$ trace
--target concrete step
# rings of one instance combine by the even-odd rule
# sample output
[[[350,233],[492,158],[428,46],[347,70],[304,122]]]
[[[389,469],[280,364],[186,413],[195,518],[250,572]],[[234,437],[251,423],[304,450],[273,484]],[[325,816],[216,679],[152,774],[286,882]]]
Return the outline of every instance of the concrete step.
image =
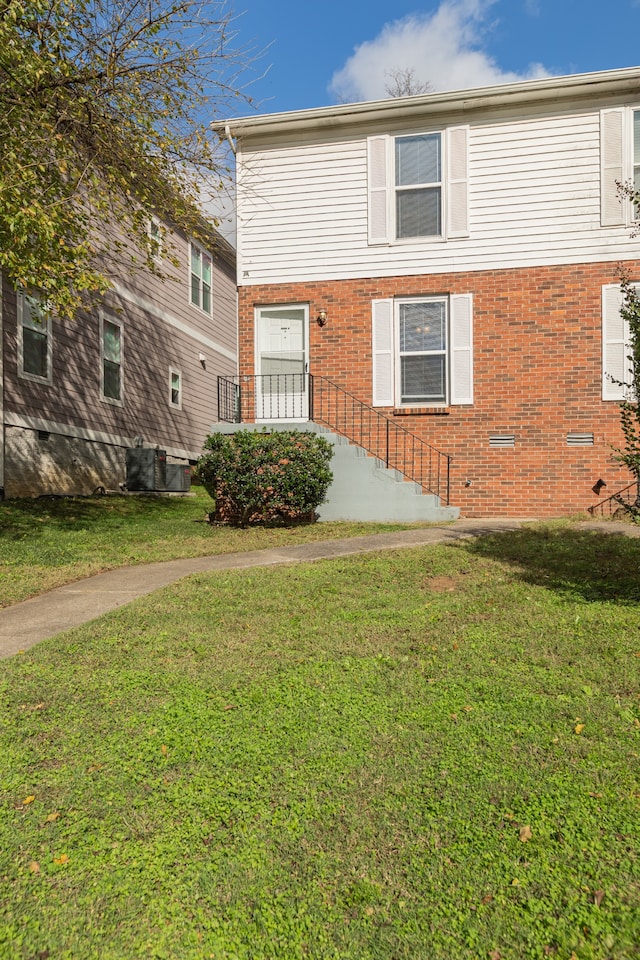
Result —
[[[328,491],[328,500],[317,509],[321,520],[350,520],[400,522],[442,522],[453,521],[459,517],[459,508],[441,505],[438,496],[423,493],[420,485],[406,480],[398,470],[386,468],[382,461],[370,455],[362,448],[324,427],[313,422],[277,421],[272,423],[244,424],[213,424],[212,432],[230,434],[242,430],[261,430],[266,427],[270,431],[298,430],[322,434],[335,448],[330,466],[335,478]]]

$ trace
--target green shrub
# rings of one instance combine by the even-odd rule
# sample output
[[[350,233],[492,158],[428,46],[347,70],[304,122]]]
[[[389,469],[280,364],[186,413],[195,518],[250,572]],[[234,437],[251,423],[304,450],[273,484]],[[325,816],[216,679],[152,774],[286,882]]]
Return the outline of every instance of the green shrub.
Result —
[[[325,501],[327,489],[334,478],[328,466],[334,449],[327,440],[313,433],[292,431],[275,432],[270,434],[242,430],[233,435],[210,434],[204,444],[204,452],[196,467],[197,476],[217,506],[212,518],[245,526],[249,523],[298,522],[311,522],[316,519],[315,509]]]

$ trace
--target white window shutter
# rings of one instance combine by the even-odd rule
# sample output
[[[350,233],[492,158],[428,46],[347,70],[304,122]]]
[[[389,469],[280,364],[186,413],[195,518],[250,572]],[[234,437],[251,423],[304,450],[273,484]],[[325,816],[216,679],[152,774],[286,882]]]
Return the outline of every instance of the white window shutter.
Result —
[[[624,111],[620,109],[601,110],[600,119],[601,185],[600,203],[601,207],[601,226],[625,225],[626,221],[626,205],[620,197],[616,183],[624,182],[625,174],[624,151],[625,147],[624,126]]]
[[[473,403],[473,317],[472,294],[451,295],[450,301],[451,313],[450,325],[451,335],[450,361],[451,377],[450,402],[452,405]]]
[[[388,160],[389,138],[386,136],[368,137],[368,239],[370,244],[389,243],[389,187],[388,178],[389,164]]]
[[[447,135],[447,193],[448,201],[447,236],[451,238],[469,236],[468,161],[468,150],[469,130],[467,126],[448,128]]]
[[[602,289],[602,400],[624,400],[628,393],[623,384],[630,384],[631,368],[629,343],[628,326],[621,315],[622,295],[620,285],[606,285]]]
[[[372,348],[373,370],[373,406],[392,406],[394,402],[394,348],[393,325],[393,299],[373,300],[372,305]]]

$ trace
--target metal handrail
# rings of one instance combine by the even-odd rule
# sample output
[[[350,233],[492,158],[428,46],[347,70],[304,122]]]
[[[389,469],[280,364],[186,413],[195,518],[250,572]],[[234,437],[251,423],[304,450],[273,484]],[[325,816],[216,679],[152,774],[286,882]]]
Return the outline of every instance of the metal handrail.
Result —
[[[383,413],[363,402],[326,377],[309,374],[273,374],[233,378],[218,377],[218,403],[219,419],[228,422],[251,422],[255,420],[309,420],[324,425],[359,446],[407,479],[420,485],[424,491],[438,496],[445,505],[450,503],[451,457],[415,435]]]
[[[635,481],[598,503],[588,508],[588,512],[593,516],[612,516],[618,509],[623,508],[629,513],[635,516],[640,516],[640,484]]]

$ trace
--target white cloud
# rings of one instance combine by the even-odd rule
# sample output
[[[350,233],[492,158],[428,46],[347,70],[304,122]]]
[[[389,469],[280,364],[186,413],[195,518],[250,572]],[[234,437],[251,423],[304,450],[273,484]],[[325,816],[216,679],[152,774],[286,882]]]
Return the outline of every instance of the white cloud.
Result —
[[[389,82],[388,71],[412,69],[416,80],[429,82],[431,91],[455,90],[535,78],[550,75],[541,64],[530,64],[524,73],[503,71],[483,47],[483,33],[492,27],[486,18],[495,0],[444,0],[434,13],[414,15],[386,24],[377,37],[358,46],[342,68],[333,75],[329,90],[338,100],[347,102],[382,99],[387,96],[385,84]]]

